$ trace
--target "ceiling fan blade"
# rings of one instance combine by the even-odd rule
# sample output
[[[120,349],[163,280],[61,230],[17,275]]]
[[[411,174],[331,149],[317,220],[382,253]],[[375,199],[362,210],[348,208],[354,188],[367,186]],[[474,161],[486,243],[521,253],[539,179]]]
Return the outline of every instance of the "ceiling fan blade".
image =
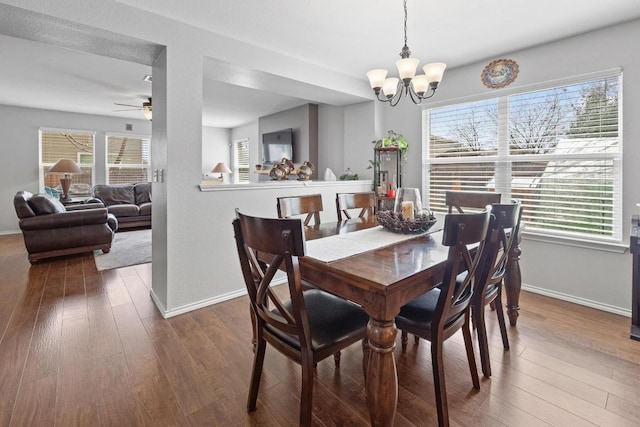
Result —
[[[114,105],[123,106],[139,108],[142,108],[138,105],[125,104],[119,103],[114,103]]]
[[[129,111],[133,111],[142,110],[142,108],[132,108],[128,109],[124,109],[112,110],[114,112]]]

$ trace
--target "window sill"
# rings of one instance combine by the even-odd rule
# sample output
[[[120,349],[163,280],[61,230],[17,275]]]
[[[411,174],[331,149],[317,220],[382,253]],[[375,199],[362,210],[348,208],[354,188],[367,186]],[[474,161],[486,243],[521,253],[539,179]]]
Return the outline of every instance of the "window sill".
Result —
[[[522,230],[522,239],[546,243],[576,247],[623,254],[628,251],[629,247],[628,245],[614,241],[602,241],[582,239],[575,237],[542,234],[530,231]]]

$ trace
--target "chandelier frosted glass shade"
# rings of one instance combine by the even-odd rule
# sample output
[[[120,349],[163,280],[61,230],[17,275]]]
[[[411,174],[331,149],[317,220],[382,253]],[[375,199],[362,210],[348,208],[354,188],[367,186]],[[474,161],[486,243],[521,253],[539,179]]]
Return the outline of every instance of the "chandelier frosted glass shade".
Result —
[[[419,59],[410,57],[411,52],[407,44],[407,1],[404,0],[404,45],[400,53],[401,58],[396,62],[399,78],[393,77],[387,77],[387,69],[377,69],[366,72],[369,82],[378,100],[382,102],[389,102],[391,106],[395,106],[403,96],[409,95],[415,104],[419,104],[425,99],[431,98],[435,93],[443,77],[446,64],[441,62],[429,63],[423,67],[424,74],[415,75],[420,61]]]

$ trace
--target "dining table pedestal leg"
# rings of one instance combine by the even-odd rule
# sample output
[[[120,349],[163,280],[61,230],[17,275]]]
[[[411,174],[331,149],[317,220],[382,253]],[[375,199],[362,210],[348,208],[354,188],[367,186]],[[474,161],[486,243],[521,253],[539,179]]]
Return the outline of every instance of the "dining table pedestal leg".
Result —
[[[394,320],[380,320],[370,319],[367,330],[369,345],[367,357],[368,361],[365,381],[367,401],[372,426],[393,426],[396,411],[398,391],[396,365],[393,354],[397,332]]]

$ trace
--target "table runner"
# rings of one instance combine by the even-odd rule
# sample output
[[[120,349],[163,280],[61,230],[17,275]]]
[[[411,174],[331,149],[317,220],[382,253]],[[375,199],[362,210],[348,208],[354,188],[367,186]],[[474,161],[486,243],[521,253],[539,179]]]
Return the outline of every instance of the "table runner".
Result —
[[[423,236],[425,234],[402,234],[390,232],[381,226],[372,228],[313,240],[306,242],[306,256],[316,259],[323,262],[330,262],[350,257],[358,254],[392,245],[399,242]],[[431,232],[440,231],[437,229]]]

